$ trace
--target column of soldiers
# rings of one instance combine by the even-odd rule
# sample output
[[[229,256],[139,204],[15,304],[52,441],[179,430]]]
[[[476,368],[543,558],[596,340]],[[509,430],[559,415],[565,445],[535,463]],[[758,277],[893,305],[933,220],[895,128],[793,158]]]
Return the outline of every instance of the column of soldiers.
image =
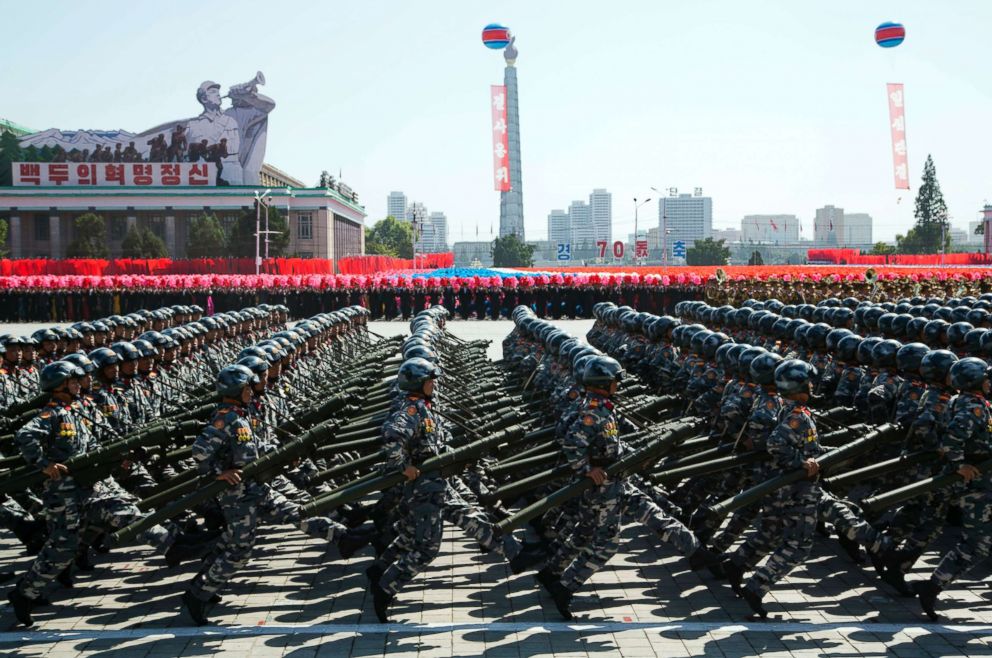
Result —
[[[287,329],[284,308],[253,307],[203,318],[179,309],[165,309],[76,325],[70,331],[41,330],[29,338],[3,336],[0,346],[5,362],[1,381],[6,413],[28,406],[28,420],[9,437],[0,437],[8,477],[26,479],[31,484],[6,496],[0,508],[0,523],[18,536],[35,559],[8,596],[19,621],[30,626],[33,611],[48,604],[47,595],[56,582],[71,588],[76,572],[93,570],[93,556],[113,549],[113,532],[150,518],[149,496],[192,474],[229,483],[230,487],[192,512],[148,524],[139,537],[163,553],[168,567],[201,557],[203,565],[183,596],[183,604],[197,623],[207,623],[207,608],[219,600],[218,590],[248,560],[259,517],[294,524],[307,534],[335,543],[345,557],[367,544],[372,534],[360,505],[343,508],[332,517],[300,517],[299,506],[332,482],[310,483],[327,461],[298,460],[276,477],[242,482],[241,470],[288,439],[275,431],[313,403],[322,381],[373,343],[366,330],[367,310],[355,307],[313,317]],[[174,432],[154,451],[109,452],[145,427],[155,427],[162,419],[190,416],[188,409],[205,403],[207,423],[189,445],[183,431]],[[106,469],[74,469],[103,451],[113,460]]]
[[[940,591],[989,554],[992,475],[977,465],[992,457],[992,420],[988,401],[992,344],[992,295],[945,300],[916,298],[878,304],[852,299],[828,299],[817,305],[785,305],[775,299],[714,308],[700,301],[676,304],[674,316],[657,316],[606,303],[595,307],[596,321],[584,345],[522,310],[516,315],[516,327],[503,344],[507,362],[545,390],[564,431],[562,455],[596,483],[597,496],[609,492],[594,465],[606,444],[609,463],[623,448],[624,427],[605,393],[598,373],[607,366],[614,382],[625,368],[658,393],[680,395],[683,412],[706,420],[712,442],[734,454],[761,453],[741,468],[686,480],[667,497],[667,505],[710,551],[723,553],[718,571],[761,619],[767,615],[761,600],[775,583],[808,557],[817,530],[832,525],[845,552],[858,562],[869,558],[883,580],[905,596],[917,596],[924,611],[936,620],[935,604]],[[816,423],[831,424],[820,408],[853,407],[851,416],[874,424],[896,423],[900,440],[878,446],[867,462],[904,455],[908,466],[849,486],[824,486],[818,460],[825,452]],[[723,527],[706,514],[708,507],[768,479],[803,468],[806,475],[757,503],[738,510]],[[900,508],[866,516],[858,504],[875,494],[936,475],[957,474],[953,486],[915,497]],[[946,527],[948,508],[960,507],[963,536],[927,579],[906,583],[905,576]],[[568,522],[594,548],[598,539],[577,519]]]

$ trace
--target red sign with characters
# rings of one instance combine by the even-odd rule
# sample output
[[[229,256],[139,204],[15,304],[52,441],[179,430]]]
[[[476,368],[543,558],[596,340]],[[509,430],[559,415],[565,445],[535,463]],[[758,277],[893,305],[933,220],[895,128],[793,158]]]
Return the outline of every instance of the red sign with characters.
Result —
[[[183,163],[77,163],[70,162],[54,163],[14,162],[12,166],[13,186],[126,186],[135,187],[158,186],[215,186],[217,177],[216,164],[207,162]]]

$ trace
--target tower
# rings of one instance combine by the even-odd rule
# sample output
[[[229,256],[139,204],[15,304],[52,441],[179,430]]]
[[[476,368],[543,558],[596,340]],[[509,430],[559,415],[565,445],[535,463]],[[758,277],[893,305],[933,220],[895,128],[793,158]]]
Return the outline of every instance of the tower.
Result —
[[[507,131],[508,143],[510,189],[500,193],[500,238],[513,233],[521,239],[525,239],[522,194],[522,178],[520,148],[520,135],[517,74],[515,64],[518,54],[515,44],[515,37],[511,37],[509,43],[503,52],[506,64],[504,74],[504,83],[506,90]]]

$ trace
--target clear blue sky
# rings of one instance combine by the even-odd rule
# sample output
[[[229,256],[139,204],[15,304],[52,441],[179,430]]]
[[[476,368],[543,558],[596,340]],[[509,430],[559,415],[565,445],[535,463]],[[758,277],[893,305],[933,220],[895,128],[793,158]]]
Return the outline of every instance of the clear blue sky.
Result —
[[[992,7],[989,1],[837,0],[833,2],[665,0],[644,1],[364,2],[201,2],[4,2],[0,115],[35,128],[121,128],[134,131],[198,112],[193,91],[206,78],[228,85],[250,79],[259,68],[269,80],[263,91],[278,102],[270,121],[267,161],[315,185],[322,168],[338,173],[359,192],[372,221],[384,215],[387,192],[396,189],[448,215],[450,240],[485,238],[498,222],[498,194],[492,190],[488,86],[502,81],[502,54],[483,48],[479,31],[488,22],[503,22],[518,36],[525,214],[528,238],[544,237],[548,212],[603,186],[613,193],[614,237],[625,237],[633,225],[632,198],[650,196],[649,187],[703,188],[713,199],[715,227],[739,227],[743,214],[795,213],[803,220],[805,235],[811,236],[814,209],[828,203],[874,216],[876,239],[889,239],[912,224],[913,192],[897,194],[893,187],[885,82],[906,84],[909,159],[915,189],[927,154],[932,152],[954,224],[965,225],[991,196],[992,88],[987,46]],[[888,19],[907,25],[906,43],[889,52],[874,45],[873,28]],[[642,209],[641,221],[656,221],[656,205]]]

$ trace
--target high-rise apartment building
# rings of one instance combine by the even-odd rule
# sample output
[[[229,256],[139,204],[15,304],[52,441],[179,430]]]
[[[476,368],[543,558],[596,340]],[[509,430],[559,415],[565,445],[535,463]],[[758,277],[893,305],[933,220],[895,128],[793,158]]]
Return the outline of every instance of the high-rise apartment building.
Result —
[[[566,210],[556,209],[550,212],[548,216],[548,241],[553,245],[560,243],[571,243],[571,226],[570,215]]]
[[[612,223],[611,194],[604,189],[594,189],[589,198],[589,203],[593,227],[593,237],[595,241],[601,241],[612,242]]]
[[[695,194],[684,193],[660,198],[658,223],[662,238],[668,250],[677,241],[684,241],[687,247],[693,246],[696,241],[711,237],[712,231],[712,199],[701,195],[701,189]]]
[[[569,207],[569,212],[572,249],[584,245],[593,245],[595,242],[592,209],[586,202],[577,200],[572,202]]]
[[[403,192],[393,191],[387,197],[387,216],[391,216],[399,220],[405,220],[407,213],[407,197]]]

